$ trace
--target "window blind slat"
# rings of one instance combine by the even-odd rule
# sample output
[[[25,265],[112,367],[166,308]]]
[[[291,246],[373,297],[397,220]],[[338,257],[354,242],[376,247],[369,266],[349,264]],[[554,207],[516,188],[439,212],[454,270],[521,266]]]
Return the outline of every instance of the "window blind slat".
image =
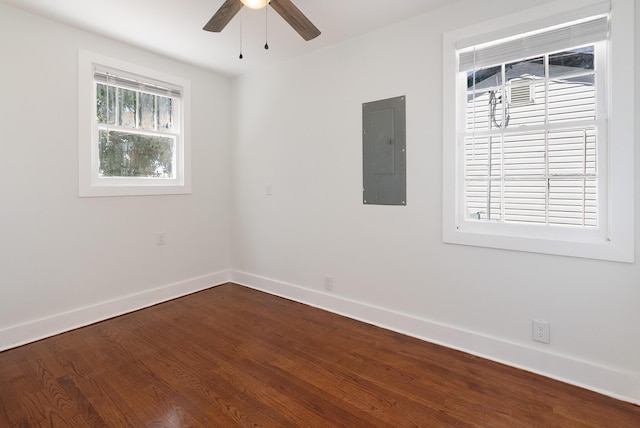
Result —
[[[608,16],[600,16],[590,20],[576,23],[542,32],[530,34],[516,39],[509,39],[467,50],[459,50],[459,71],[469,71],[485,67],[492,66],[507,62],[519,60],[565,49],[602,41],[607,39],[609,30],[609,23]]]
[[[168,83],[136,76],[128,73],[96,66],[94,73],[94,81],[102,84],[120,87],[126,89],[167,97],[182,97],[182,88]]]

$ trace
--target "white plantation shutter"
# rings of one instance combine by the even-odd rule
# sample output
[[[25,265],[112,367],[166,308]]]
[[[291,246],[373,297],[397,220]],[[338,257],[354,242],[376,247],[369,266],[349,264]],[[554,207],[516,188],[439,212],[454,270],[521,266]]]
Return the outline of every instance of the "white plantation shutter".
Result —
[[[462,135],[464,182],[464,215],[467,220],[498,222],[572,226],[591,228],[598,226],[598,143],[604,138],[606,122],[603,117],[598,117],[598,73],[605,72],[596,68],[597,57],[604,54],[608,32],[608,16],[597,17],[504,41],[458,50],[459,69],[468,79],[467,91],[463,94],[466,105],[464,131]],[[580,65],[575,62],[590,55],[594,58],[590,65]]]

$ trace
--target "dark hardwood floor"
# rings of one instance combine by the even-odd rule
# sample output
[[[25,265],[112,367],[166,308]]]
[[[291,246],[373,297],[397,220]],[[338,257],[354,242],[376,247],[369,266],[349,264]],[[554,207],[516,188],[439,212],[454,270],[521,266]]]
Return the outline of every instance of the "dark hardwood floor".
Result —
[[[405,336],[233,284],[228,284],[0,353],[0,427],[12,427],[348,427],[640,427],[640,407],[579,388]]]

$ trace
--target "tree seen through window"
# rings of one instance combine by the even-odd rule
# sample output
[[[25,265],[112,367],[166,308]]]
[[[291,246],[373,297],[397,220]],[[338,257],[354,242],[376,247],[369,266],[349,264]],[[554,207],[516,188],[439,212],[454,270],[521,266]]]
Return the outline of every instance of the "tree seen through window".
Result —
[[[131,177],[170,178],[174,177],[175,136],[171,134],[173,126],[172,113],[172,98],[101,83],[96,83],[96,108],[99,137],[99,175],[110,177]]]

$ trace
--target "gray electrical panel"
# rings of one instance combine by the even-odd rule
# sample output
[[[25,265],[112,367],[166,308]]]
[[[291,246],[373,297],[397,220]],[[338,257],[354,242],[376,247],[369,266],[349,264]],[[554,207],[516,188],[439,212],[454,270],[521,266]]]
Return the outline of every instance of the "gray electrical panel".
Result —
[[[406,127],[405,96],[376,101],[363,104],[363,204],[391,205],[406,205]]]

